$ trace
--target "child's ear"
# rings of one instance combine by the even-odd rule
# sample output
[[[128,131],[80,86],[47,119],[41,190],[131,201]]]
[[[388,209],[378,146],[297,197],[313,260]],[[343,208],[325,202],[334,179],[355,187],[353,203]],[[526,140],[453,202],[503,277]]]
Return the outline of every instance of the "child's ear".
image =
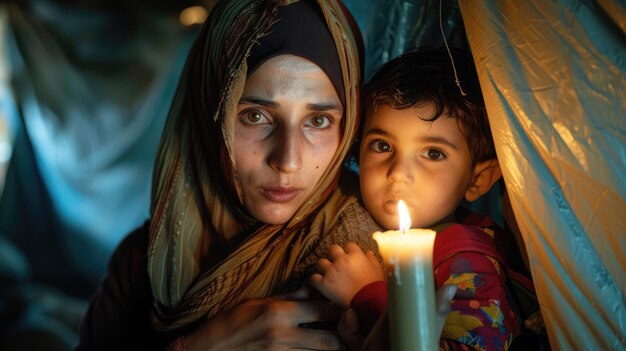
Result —
[[[490,159],[490,160],[479,162],[474,168],[472,181],[465,194],[465,199],[470,202],[476,200],[489,191],[492,186],[499,180],[502,175],[498,160],[496,159]]]

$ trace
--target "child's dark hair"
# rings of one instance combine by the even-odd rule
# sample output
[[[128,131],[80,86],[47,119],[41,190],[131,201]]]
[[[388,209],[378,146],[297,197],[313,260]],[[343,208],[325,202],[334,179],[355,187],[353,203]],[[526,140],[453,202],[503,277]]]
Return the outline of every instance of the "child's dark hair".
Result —
[[[364,96],[363,100],[365,117],[379,106],[388,106],[399,110],[426,103],[433,103],[436,111],[432,117],[424,120],[434,121],[446,111],[451,118],[456,118],[469,147],[473,164],[487,160],[496,158],[495,149],[477,76],[471,55],[458,49],[451,50],[458,78],[463,91],[467,95],[462,96],[461,89],[456,85],[455,73],[448,52],[444,49],[429,49],[425,48],[406,53],[391,60],[379,68],[364,88]]]

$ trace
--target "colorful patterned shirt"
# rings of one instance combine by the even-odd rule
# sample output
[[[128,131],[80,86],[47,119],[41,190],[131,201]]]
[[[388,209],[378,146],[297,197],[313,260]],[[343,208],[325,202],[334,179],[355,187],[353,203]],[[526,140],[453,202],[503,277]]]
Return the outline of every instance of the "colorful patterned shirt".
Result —
[[[446,284],[457,284],[458,290],[451,304],[451,310],[446,319],[440,342],[440,350],[507,350],[512,341],[520,332],[520,323],[507,296],[506,275],[500,263],[495,259],[483,253],[464,251],[443,259],[434,272],[436,288]],[[378,283],[366,286],[354,297],[351,305],[363,320],[364,325],[371,326],[377,318],[386,308],[387,294],[386,285]],[[493,231],[485,227],[455,224],[447,227],[437,235],[435,243],[435,252],[445,244],[437,240],[444,231],[453,231],[446,233],[445,238],[458,236],[463,239],[465,230],[479,231],[493,238]]]

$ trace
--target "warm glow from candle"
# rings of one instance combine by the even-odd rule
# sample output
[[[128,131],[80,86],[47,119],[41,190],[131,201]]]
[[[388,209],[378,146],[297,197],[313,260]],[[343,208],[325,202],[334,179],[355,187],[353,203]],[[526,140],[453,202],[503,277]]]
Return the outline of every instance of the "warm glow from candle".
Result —
[[[192,6],[185,9],[180,13],[179,18],[180,22],[186,26],[191,26],[197,24],[202,24],[206,19],[208,15],[208,11],[202,6]]]
[[[402,233],[406,233],[411,227],[411,220],[409,212],[407,207],[403,200],[399,200],[397,205],[399,220],[399,229]]]

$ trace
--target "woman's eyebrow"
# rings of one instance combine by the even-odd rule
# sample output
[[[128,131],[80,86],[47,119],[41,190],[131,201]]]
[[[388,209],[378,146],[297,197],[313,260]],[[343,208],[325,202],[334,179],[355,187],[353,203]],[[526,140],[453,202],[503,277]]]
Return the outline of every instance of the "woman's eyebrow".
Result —
[[[311,103],[307,104],[307,109],[315,111],[336,111],[340,113],[343,113],[343,107],[339,104],[330,102],[328,103]]]
[[[263,106],[275,108],[278,106],[278,103],[274,101],[254,96],[244,96],[246,97],[242,97],[239,101],[239,105],[240,104],[244,103],[261,105]]]
[[[275,108],[279,105],[277,102],[263,98],[255,96],[244,96],[239,100],[239,104],[255,104],[268,107]],[[334,103],[330,103],[310,103],[306,105],[307,109],[315,111],[336,111],[343,114],[343,107],[339,104]]]

